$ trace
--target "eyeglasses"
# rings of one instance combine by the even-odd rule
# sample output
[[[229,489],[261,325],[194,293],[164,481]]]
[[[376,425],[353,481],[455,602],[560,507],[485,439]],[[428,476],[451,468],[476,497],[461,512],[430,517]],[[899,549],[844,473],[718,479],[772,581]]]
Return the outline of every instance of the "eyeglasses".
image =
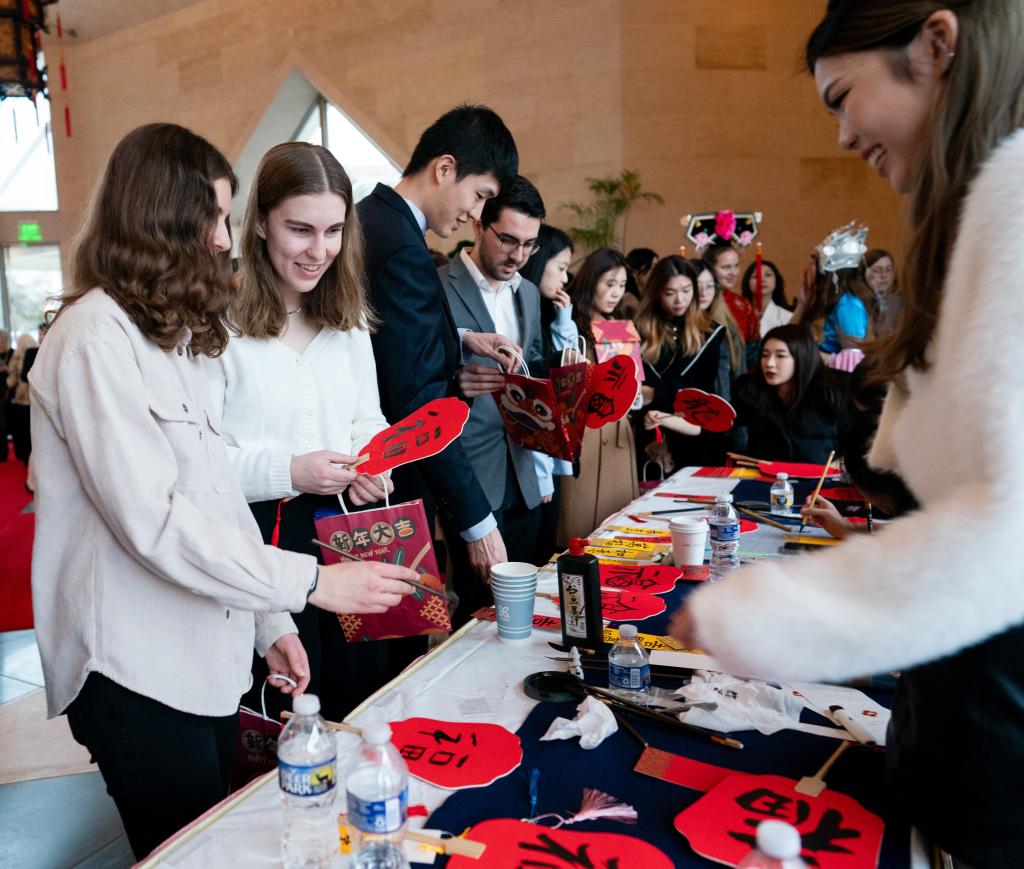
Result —
[[[492,226],[488,225],[488,228],[495,234],[499,241],[500,249],[505,253],[517,252],[520,248],[526,256],[530,256],[538,250],[540,245],[537,239],[533,239],[526,241],[522,241],[512,236],[502,233],[498,233]]]

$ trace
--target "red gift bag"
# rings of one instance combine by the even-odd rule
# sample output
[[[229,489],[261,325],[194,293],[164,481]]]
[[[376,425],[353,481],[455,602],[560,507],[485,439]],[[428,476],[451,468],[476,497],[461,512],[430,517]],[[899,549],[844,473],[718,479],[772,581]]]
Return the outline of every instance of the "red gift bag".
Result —
[[[433,549],[431,529],[427,522],[422,500],[418,499],[410,502],[314,519],[318,538],[368,561],[382,561],[406,566],[420,572],[419,581],[440,591],[444,590]],[[442,598],[414,589],[400,604],[381,614],[337,614],[347,643],[435,634],[446,635],[452,631],[448,607]],[[323,550],[325,564],[338,563],[342,557],[329,550]]]
[[[267,682],[265,679],[261,692],[262,713],[244,706],[239,707],[239,722],[235,753],[230,776],[230,788],[232,792],[241,788],[254,779],[276,768],[277,764],[277,743],[284,725],[266,716],[265,696]]]

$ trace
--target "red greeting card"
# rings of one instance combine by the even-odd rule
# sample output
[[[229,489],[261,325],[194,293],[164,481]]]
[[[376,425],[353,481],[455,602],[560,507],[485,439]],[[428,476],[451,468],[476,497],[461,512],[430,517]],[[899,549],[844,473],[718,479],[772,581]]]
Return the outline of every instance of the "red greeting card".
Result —
[[[315,524],[318,538],[368,561],[380,561],[407,566],[419,572],[419,581],[435,589],[444,590],[432,545],[431,530],[427,523],[422,501],[418,499],[403,504],[316,519]],[[442,598],[414,589],[400,604],[381,614],[339,614],[338,618],[347,642],[353,642],[434,634],[445,635],[451,631],[448,607]],[[325,549],[323,555],[326,564],[338,563],[342,558],[337,554]]]
[[[673,407],[685,420],[706,430],[715,433],[724,433],[732,428],[737,415],[731,404],[719,396],[694,388],[686,388],[678,391],[675,397]]]
[[[447,864],[452,869],[480,869],[480,864],[485,863],[488,869],[523,869],[527,867],[577,867],[581,869],[609,869],[635,867],[646,869],[672,869],[674,862],[660,850],[642,839],[616,833],[566,830],[512,819],[492,819],[474,825],[466,836],[471,840],[487,845],[486,856],[483,861],[459,855],[452,856]]]
[[[391,723],[392,742],[402,755],[412,775],[430,784],[447,789],[456,789],[486,786],[516,769],[521,763],[523,754],[519,737],[503,726],[487,723],[443,721],[427,718],[412,718]]]
[[[594,350],[598,363],[606,361],[617,355],[626,355],[633,359],[636,366],[638,379],[643,380],[643,362],[641,352],[641,336],[632,320],[613,320],[611,321],[592,321],[591,326],[595,343]]]
[[[686,568],[652,565],[637,566],[629,565],[601,564],[598,569],[601,588],[617,591],[641,591],[653,594],[662,594],[672,590],[680,579],[687,579],[686,571],[694,568]]]
[[[729,775],[676,817],[675,826],[699,855],[734,867],[754,846],[757,825],[763,821],[772,819],[785,821],[798,829],[801,835],[804,861],[821,869],[873,869],[877,865],[884,829],[882,819],[866,810],[854,799],[830,789],[813,798],[795,791],[796,781],[781,775]]]
[[[375,435],[362,450],[356,466],[360,473],[373,475],[380,474],[399,466],[440,453],[461,434],[470,413],[469,405],[457,398],[449,397],[431,401],[401,420]]]

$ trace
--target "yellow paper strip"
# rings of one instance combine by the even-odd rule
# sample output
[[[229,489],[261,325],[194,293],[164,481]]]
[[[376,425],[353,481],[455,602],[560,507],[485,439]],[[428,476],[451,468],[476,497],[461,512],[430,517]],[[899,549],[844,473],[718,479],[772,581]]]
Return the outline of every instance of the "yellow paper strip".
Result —
[[[840,541],[834,538],[828,537],[829,538],[811,536],[791,535],[787,534],[785,537],[785,543],[793,543],[816,546],[828,546],[837,545]]]
[[[645,649],[663,651],[681,651],[685,648],[672,637],[638,633],[637,638]],[[619,630],[606,626],[603,633],[604,643],[613,644],[619,639]]]
[[[584,548],[586,553],[595,555],[600,557],[633,560],[649,559],[652,555],[652,553],[641,551],[620,548],[604,547],[596,547],[593,546]]]
[[[652,536],[663,537],[668,541],[670,538],[670,531],[658,528],[647,528],[623,526],[610,526],[608,530],[626,534],[630,534],[642,536]]]
[[[643,541],[631,540],[624,538],[591,538],[592,544],[605,548],[617,548],[648,552],[662,552],[667,551],[669,547],[668,543],[662,544]]]

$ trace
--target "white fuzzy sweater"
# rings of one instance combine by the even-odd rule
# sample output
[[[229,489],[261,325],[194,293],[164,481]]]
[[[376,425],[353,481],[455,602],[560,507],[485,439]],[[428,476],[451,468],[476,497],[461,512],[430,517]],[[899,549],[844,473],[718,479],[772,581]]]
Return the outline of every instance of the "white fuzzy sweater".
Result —
[[[1024,370],[1019,351],[1024,310],[1024,129],[1002,142],[979,173],[966,200],[942,298],[939,323],[929,350],[930,370],[909,372],[906,389],[890,391],[869,459],[872,465],[897,471],[921,503],[922,510],[893,523],[873,537],[856,537],[824,553],[744,568],[724,582],[703,588],[690,599],[699,643],[733,671],[797,679],[836,679],[907,667],[959,651],[1024,620],[1024,562],[1017,548],[1024,536]]]

